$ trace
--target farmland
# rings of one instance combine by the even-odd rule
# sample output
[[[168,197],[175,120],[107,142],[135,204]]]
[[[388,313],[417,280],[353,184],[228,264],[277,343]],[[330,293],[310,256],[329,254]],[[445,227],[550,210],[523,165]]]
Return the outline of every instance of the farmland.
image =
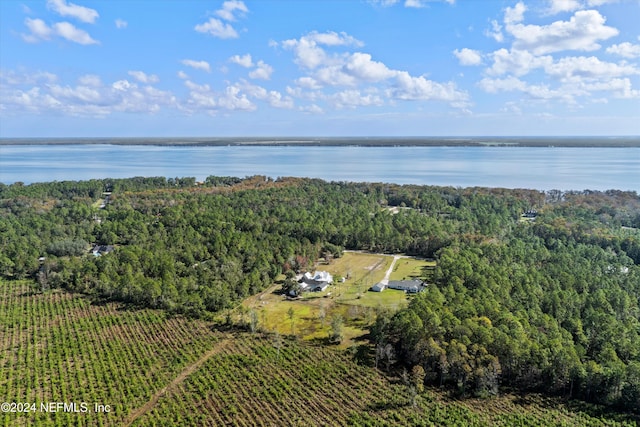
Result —
[[[229,330],[221,331],[209,322],[167,316],[162,311],[125,309],[116,303],[93,304],[86,297],[59,291],[33,294],[30,282],[0,282],[0,326],[2,371],[7,373],[0,382],[0,394],[9,401],[38,403],[37,411],[27,413],[3,413],[1,424],[5,426],[82,426],[247,425],[515,425],[560,425],[567,426],[634,425],[632,420],[599,419],[591,406],[583,410],[566,406],[557,400],[531,395],[525,399],[508,394],[488,401],[469,399],[464,401],[452,400],[436,389],[427,390],[418,398],[416,406],[411,405],[405,386],[394,374],[389,377],[372,368],[354,363],[351,352],[324,346],[304,344],[285,336]],[[44,402],[88,403],[88,412],[42,412],[39,405]],[[110,412],[96,413],[93,406],[97,403],[109,407]]]

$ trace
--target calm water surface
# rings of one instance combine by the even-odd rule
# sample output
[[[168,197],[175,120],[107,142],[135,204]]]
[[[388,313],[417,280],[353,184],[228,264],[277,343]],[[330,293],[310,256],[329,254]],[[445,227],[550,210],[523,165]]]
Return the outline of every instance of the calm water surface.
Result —
[[[224,146],[177,147],[173,146],[72,145],[0,145],[0,181],[6,184],[21,181],[26,183],[115,177],[120,178],[137,176],[194,177],[200,181],[210,175],[245,177],[258,174],[276,178],[286,176],[309,177],[340,181],[360,181],[469,187],[467,186],[575,190],[599,190],[614,189],[640,191],[640,148],[571,148],[549,147],[361,147]]]

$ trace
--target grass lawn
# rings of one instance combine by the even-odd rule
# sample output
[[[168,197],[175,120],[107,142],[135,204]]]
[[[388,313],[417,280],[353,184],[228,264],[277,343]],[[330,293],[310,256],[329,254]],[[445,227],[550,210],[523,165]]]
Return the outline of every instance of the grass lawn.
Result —
[[[401,258],[398,259],[390,276],[390,280],[405,280],[417,278],[418,279],[430,279],[432,272],[436,265],[436,261],[429,261],[412,258]]]

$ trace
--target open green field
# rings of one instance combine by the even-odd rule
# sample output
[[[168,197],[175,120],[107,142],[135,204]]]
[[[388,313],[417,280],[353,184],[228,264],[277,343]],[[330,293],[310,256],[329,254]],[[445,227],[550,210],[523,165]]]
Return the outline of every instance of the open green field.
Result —
[[[488,400],[456,400],[435,389],[427,390],[416,399],[416,406],[412,405],[405,385],[395,375],[388,376],[372,367],[355,363],[353,353],[328,346],[310,344],[272,334],[242,332],[234,329],[221,330],[209,322],[167,316],[156,310],[133,310],[113,303],[93,304],[85,297],[58,291],[33,295],[29,282],[0,282],[0,364],[3,374],[0,380],[0,394],[5,402],[36,403],[35,411],[0,413],[0,426],[221,426],[346,425],[405,426],[515,426],[636,426],[633,419],[601,412],[594,406],[576,406],[536,395],[522,396],[507,395]],[[58,402],[67,404],[67,410],[44,411],[41,405],[55,409]],[[95,404],[102,405],[104,412],[96,412]]]
[[[429,280],[436,265],[436,261],[429,261],[412,258],[398,258],[390,277],[390,280],[424,279]]]

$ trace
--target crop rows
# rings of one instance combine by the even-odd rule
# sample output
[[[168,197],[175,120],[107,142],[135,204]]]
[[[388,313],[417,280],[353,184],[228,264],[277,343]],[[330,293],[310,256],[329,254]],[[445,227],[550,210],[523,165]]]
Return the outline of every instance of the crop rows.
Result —
[[[213,357],[171,393],[161,398],[155,408],[137,421],[135,426],[160,426],[164,425],[187,426],[256,426],[298,425],[302,426],[365,425],[412,425],[437,426],[446,425],[477,426],[496,425],[501,426],[568,425],[616,425],[616,422],[603,422],[596,418],[547,407],[525,408],[504,397],[484,402],[484,406],[467,404],[463,401],[441,399],[441,394],[428,391],[419,399],[417,408],[412,406],[405,386],[396,381],[390,381],[374,370],[354,364],[349,355],[330,348],[310,346],[288,341],[278,350],[271,338],[247,334],[235,338],[232,344]]]
[[[132,414],[138,415],[133,426],[178,426],[385,425],[534,426],[538,425],[579,426],[622,425],[573,410],[554,401],[544,402],[534,399],[525,403],[508,396],[487,400],[452,400],[436,390],[427,391],[418,399],[416,408],[411,405],[406,387],[398,379],[390,379],[374,369],[356,364],[350,354],[330,347],[315,346],[259,334],[238,333],[234,338],[221,341],[222,335],[203,322],[168,317],[158,310],[124,310],[115,304],[93,305],[84,297],[56,291],[43,294],[32,294],[27,283],[0,283],[0,395],[9,402],[85,402],[90,405],[88,413],[58,412],[0,413],[1,426],[119,426]],[[92,413],[94,403],[112,406],[111,413]]]
[[[0,379],[0,395],[8,402],[36,403],[37,411],[28,413],[1,413],[2,424],[7,426],[34,425],[42,426],[65,425],[116,425],[133,409],[147,401],[151,395],[175,377],[186,366],[215,344],[216,336],[203,322],[190,321],[180,318],[167,318],[162,312],[150,310],[124,311],[114,304],[93,305],[85,298],[57,291],[42,295],[32,294],[26,284],[0,283],[0,368],[4,375]],[[42,411],[40,405],[47,402],[88,403],[89,410],[85,413]],[[111,413],[93,413],[94,403],[110,405]]]

